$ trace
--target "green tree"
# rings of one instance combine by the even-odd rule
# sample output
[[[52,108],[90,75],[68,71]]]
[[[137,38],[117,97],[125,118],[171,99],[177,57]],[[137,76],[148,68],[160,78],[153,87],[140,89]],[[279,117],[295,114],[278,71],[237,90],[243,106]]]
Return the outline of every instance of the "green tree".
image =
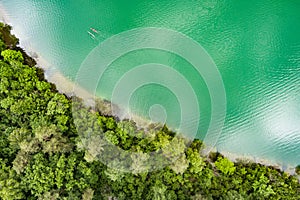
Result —
[[[167,200],[166,194],[167,190],[167,186],[166,186],[162,183],[159,181],[157,181],[150,189],[149,195],[147,199],[160,200]]]
[[[3,50],[1,53],[2,58],[3,56],[4,61],[8,62],[17,61],[22,63],[24,60],[22,53],[19,51],[18,51],[7,49],[8,50]]]
[[[189,171],[196,174],[200,174],[204,168],[205,168],[206,164],[203,157],[201,157],[199,152],[197,150],[190,148],[188,148],[187,153],[187,157],[188,159],[190,164]]]
[[[187,160],[185,154],[182,154],[175,162],[170,165],[172,166],[170,166],[173,171],[177,174],[183,174],[185,172],[189,165],[189,160]]]
[[[92,188],[87,188],[82,195],[82,200],[92,200],[94,195],[94,190],[90,189]]]
[[[23,127],[22,128],[18,128],[13,131],[12,132],[8,137],[8,139],[10,143],[11,148],[15,149],[19,149],[20,148],[20,144],[24,141],[27,141],[31,139],[31,134],[29,130]]]
[[[13,169],[19,174],[21,174],[27,165],[30,161],[31,157],[28,153],[21,151],[19,151],[17,155],[12,164],[13,164]]]
[[[300,165],[298,165],[297,167],[296,165],[295,171],[299,176],[300,174]]]
[[[72,150],[72,145],[68,139],[69,138],[65,137],[59,132],[57,127],[53,124],[49,126],[37,127],[34,131],[36,139],[40,142],[40,146],[42,146],[42,150],[43,152],[51,154],[60,152],[64,153],[68,152]]]
[[[98,179],[97,174],[94,174],[89,166],[86,162],[82,161],[83,159],[82,155],[74,152],[68,156],[64,154],[58,154],[50,156],[46,156],[44,153],[39,153],[33,156],[30,166],[29,164],[25,169],[24,174],[22,181],[22,185],[26,185],[26,191],[31,191],[32,194],[39,197],[46,193],[46,192],[58,189],[63,196],[67,196],[72,190],[77,190],[82,193],[86,189],[97,183]]]
[[[11,200],[20,199],[24,199],[25,197],[24,193],[23,193],[19,178],[15,172],[14,170],[7,166],[6,165],[4,160],[0,159],[0,198],[4,200]]]
[[[49,192],[46,192],[39,197],[38,200],[55,200],[59,199],[60,195],[59,196],[59,191],[55,190],[53,190]]]
[[[221,157],[218,157],[217,161],[215,163],[216,168],[222,172],[223,174],[227,175],[231,175],[235,172],[236,168],[234,165],[234,163],[229,160],[229,159]]]
[[[269,181],[269,179],[262,174],[257,181],[256,179],[252,185],[253,188],[256,193],[257,191],[257,193],[265,198],[269,197],[270,195],[275,194],[273,190],[272,191],[272,186],[267,184],[269,183]]]
[[[1,40],[0,41],[0,52],[4,50],[5,50],[6,46],[4,42]]]

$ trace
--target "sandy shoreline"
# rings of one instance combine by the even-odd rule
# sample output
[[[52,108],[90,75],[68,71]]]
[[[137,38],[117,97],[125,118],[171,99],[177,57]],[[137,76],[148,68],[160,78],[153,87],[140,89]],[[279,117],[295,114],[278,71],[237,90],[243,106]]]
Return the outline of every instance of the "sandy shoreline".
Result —
[[[286,172],[289,174],[294,175],[295,173],[295,167],[293,167],[288,165],[284,165],[274,161],[272,161],[265,159],[257,157],[256,157],[249,155],[243,155],[243,156],[236,154],[238,153],[233,153],[222,151],[220,153],[231,160],[232,161],[244,160],[249,161],[254,163],[258,163],[267,166],[272,166],[276,168],[281,170],[282,171]]]
[[[35,59],[37,63],[37,66],[43,69],[45,73],[45,77],[47,81],[54,83],[59,92],[63,93],[69,96],[75,95],[87,101],[96,97],[84,89],[78,86],[73,82],[62,74],[62,73],[57,70],[53,71],[54,67],[46,60],[34,49],[30,46],[22,43],[20,46],[27,54]],[[222,151],[219,152],[232,161],[243,160],[247,160],[255,163],[259,163],[268,166],[273,166],[290,174],[295,174],[295,168],[288,165],[284,167],[280,164],[273,162],[269,160],[258,158],[253,157],[255,156],[241,155],[236,154],[238,153],[233,153]],[[0,3],[0,21],[1,21],[14,27],[9,18],[9,15]],[[138,126],[143,126],[147,125],[152,122],[142,117],[134,115],[130,115],[132,119],[136,122]],[[13,28],[12,32],[21,42],[23,37],[21,31],[17,32],[16,33]],[[215,147],[213,151],[218,151]],[[76,85],[76,91],[74,89]]]
[[[87,102],[91,102],[90,99],[95,99],[95,95],[94,95],[90,93],[86,90],[80,87],[75,83],[66,77],[60,72],[57,70],[53,71],[54,67],[53,65],[52,65],[45,59],[34,49],[29,45],[23,44],[19,45],[27,54],[35,59],[38,67],[44,70],[44,72],[46,80],[50,82],[55,84],[58,91],[65,94],[70,97],[76,95],[76,96],[81,98]],[[129,114],[132,119],[136,121],[137,125],[144,127],[150,123],[152,123],[150,121],[142,117],[129,113],[131,114]],[[14,27],[10,19],[9,21],[9,16],[1,4],[0,5],[0,21],[1,21]],[[18,32],[16,32],[12,28],[12,32],[21,42],[22,40],[22,33]]]
[[[22,41],[24,41],[23,38],[22,31],[16,32],[14,29],[14,25],[9,18],[8,14],[0,3],[0,21],[1,21],[12,26],[12,33],[20,40],[22,44],[19,45],[27,54],[35,59],[38,67],[44,70],[45,78],[48,81],[55,84],[58,91],[65,94],[70,97],[72,96],[76,96],[81,98],[85,101],[88,106],[93,106],[93,102],[91,100],[96,99],[95,95],[92,94],[83,88],[79,86],[74,82],[66,77],[61,72],[57,70],[52,70],[56,68],[51,64],[39,54],[39,52],[32,48],[28,42],[24,44]],[[152,122],[144,118],[145,117],[138,116],[132,113],[128,113],[130,114],[123,116],[126,118],[130,118],[136,122],[137,126],[141,127],[145,127]]]
[[[26,53],[27,54],[35,59],[38,67],[44,70],[45,77],[47,81],[54,83],[59,91],[68,95],[72,95],[74,92],[75,83],[73,82],[62,74],[62,73],[57,70],[53,71],[54,67],[45,59],[34,49],[29,45],[23,44],[25,43],[20,42],[21,44],[19,45]],[[12,26],[12,34],[16,35],[16,36],[20,41],[24,41],[22,33],[14,31],[14,26],[10,19],[8,14],[1,4],[0,5],[0,21],[1,21]],[[94,96],[82,88],[76,86],[76,95],[81,98],[85,99],[89,98],[93,98]]]

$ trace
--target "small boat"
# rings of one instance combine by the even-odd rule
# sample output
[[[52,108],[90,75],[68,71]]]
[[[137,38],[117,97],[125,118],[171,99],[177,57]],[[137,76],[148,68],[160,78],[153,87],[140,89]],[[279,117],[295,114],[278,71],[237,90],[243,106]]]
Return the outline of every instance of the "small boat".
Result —
[[[89,31],[86,32],[94,39],[96,38],[94,34]]]
[[[90,28],[90,30],[91,30],[95,33],[99,34],[99,31],[93,28]]]

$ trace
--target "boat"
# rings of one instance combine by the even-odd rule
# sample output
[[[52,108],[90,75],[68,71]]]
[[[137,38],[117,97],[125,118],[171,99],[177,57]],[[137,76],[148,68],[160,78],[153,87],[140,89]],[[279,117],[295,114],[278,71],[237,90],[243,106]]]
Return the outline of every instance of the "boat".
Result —
[[[99,31],[93,28],[91,28],[89,29],[98,34],[99,34]]]
[[[86,32],[94,39],[96,38],[94,34],[89,31]]]

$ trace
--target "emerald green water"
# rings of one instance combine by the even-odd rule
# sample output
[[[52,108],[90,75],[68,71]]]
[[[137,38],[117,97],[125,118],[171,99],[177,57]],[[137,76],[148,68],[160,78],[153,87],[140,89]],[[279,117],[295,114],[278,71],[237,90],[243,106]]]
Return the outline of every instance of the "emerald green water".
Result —
[[[248,155],[294,166],[300,163],[300,5],[300,1],[296,0],[242,1],[219,1],[213,0],[191,1],[176,0],[170,1],[154,1],[134,0],[130,1],[112,0],[99,1],[95,0],[49,1],[27,0],[18,1],[14,0],[0,0],[0,4],[7,12],[7,17],[14,27],[14,31],[21,39],[21,45],[29,47],[35,51],[50,63],[52,67],[48,73],[58,70],[71,80],[75,80],[78,71],[83,61],[94,48],[106,39],[114,35],[134,28],[151,27],[161,27],[181,32],[199,43],[209,54],[214,61],[222,77],[225,87],[227,102],[227,108],[225,124],[217,144],[218,150],[227,151],[241,155]],[[138,51],[129,52],[116,60],[105,72],[96,94],[109,99],[115,83],[128,71],[138,65],[149,63],[158,63],[170,66],[188,80],[195,92],[199,103],[200,117],[198,132],[198,137],[203,139],[208,129],[211,117],[211,101],[209,92],[205,81],[185,59],[170,52],[154,49],[145,49]],[[147,116],[152,105],[158,104],[164,107],[168,125],[176,127],[180,120],[180,103],[173,92],[158,84],[150,84],[142,86],[131,95],[130,108],[135,114]],[[167,74],[156,73],[181,89],[181,84]],[[93,40],[89,35],[90,27],[95,28],[101,32]],[[162,113],[158,112],[152,115],[159,120],[163,120]]]

